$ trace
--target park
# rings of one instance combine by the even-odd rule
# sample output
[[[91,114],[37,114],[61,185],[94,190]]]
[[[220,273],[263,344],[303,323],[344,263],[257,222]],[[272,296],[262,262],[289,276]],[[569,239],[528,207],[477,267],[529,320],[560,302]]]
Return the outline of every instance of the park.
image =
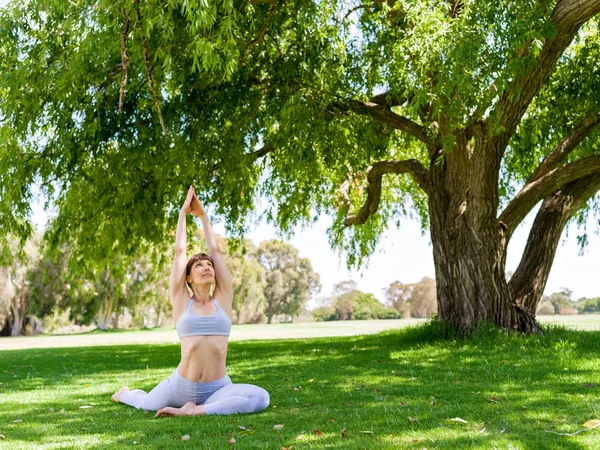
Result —
[[[599,298],[573,298],[569,288],[553,293],[546,289],[560,244],[574,235],[582,252],[600,252],[588,245],[600,222],[600,0],[496,1],[302,0],[1,0],[0,13],[0,447],[12,449],[99,448],[415,448],[600,449]],[[356,279],[337,280],[330,293],[320,294],[323,280],[303,251],[288,242],[295,231],[328,219],[327,246],[347,268],[367,270],[381,244],[400,254],[407,243],[384,241],[389,232],[415,220],[429,240],[434,275],[411,281],[392,263],[384,270],[393,274],[381,296],[359,289]],[[508,246],[526,223],[527,238],[516,267],[507,268]],[[247,237],[260,222],[271,225],[277,234],[256,243]],[[42,213],[43,227],[33,222]]]

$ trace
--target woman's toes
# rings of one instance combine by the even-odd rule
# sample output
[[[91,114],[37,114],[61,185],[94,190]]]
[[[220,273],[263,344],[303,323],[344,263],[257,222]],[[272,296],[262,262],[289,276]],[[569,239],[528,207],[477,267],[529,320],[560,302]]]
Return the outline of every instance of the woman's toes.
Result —
[[[111,398],[113,402],[120,402],[120,399],[123,394],[124,393],[130,390],[129,389],[127,386],[122,386]]]

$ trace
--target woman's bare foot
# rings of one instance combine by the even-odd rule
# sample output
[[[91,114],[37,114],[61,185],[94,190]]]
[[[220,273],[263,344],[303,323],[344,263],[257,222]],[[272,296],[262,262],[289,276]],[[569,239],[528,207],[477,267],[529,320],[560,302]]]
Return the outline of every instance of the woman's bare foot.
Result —
[[[192,402],[188,402],[182,408],[166,407],[161,409],[157,412],[155,417],[166,416],[189,416],[200,415],[205,414],[205,408],[201,405],[197,406]]]
[[[123,394],[124,393],[130,390],[129,389],[127,386],[123,386],[114,394],[113,394],[111,398],[113,402],[120,402],[120,399]]]

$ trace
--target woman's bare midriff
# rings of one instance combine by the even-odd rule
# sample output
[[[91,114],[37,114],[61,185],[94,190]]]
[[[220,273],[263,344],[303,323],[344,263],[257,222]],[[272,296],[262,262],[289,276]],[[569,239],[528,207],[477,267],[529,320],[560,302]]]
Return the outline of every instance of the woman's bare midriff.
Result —
[[[228,343],[228,336],[188,336],[180,339],[181,345],[181,361],[177,369],[179,375],[188,380],[196,382],[206,382],[216,380],[226,376],[226,359]]]

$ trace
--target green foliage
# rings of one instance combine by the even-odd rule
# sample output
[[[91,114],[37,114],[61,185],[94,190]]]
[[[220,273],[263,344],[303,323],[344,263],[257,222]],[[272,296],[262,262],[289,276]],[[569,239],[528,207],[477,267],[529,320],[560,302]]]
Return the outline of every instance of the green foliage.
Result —
[[[317,322],[328,321],[336,320],[336,308],[329,306],[324,306],[322,307],[316,308],[311,311],[313,316]]]
[[[352,280],[347,280],[337,283],[334,287],[334,292],[335,298],[331,299],[330,304],[312,310],[313,317],[318,321],[349,320],[395,319],[400,318],[398,312],[392,308],[387,308],[376,299],[373,294],[360,292],[357,288],[357,284]]]
[[[556,33],[550,19],[556,1],[468,1],[456,3],[456,14],[450,14],[448,2],[353,3],[338,1],[270,3],[257,1],[171,0],[83,0],[75,2],[34,0],[12,3],[0,12],[0,240],[9,233],[30,236],[31,188],[37,184],[59,212],[46,239],[55,246],[70,242],[75,260],[108,260],[115,254],[146,253],[168,237],[175,224],[178,206],[189,184],[194,184],[211,217],[223,218],[229,235],[240,239],[258,214],[286,232],[325,213],[335,218],[329,237],[334,248],[347,254],[350,267],[364,263],[387,227],[413,214],[428,228],[427,198],[407,176],[385,176],[379,209],[360,227],[345,228],[339,188],[346,180],[357,180],[347,192],[353,212],[365,202],[365,173],[376,160],[415,158],[428,167],[431,160],[423,143],[364,114],[353,113],[348,105],[389,90],[401,99],[390,109],[422,126],[433,137],[443,124],[439,142],[450,152],[455,143],[455,132],[488,115],[516,76],[531,69],[545,41]],[[530,173],[533,167],[584,115],[598,112],[598,18],[585,24],[530,107],[509,146],[499,190],[504,203]],[[571,157],[598,154],[597,131]],[[128,66],[126,83],[120,43],[123,35]],[[259,196],[268,200],[265,210],[252,214]],[[490,126],[503,130],[494,116]],[[5,241],[0,249],[7,258]]]
[[[313,272],[310,260],[300,257],[296,248],[281,241],[272,240],[261,242],[258,249],[257,256],[259,263],[264,267],[266,283],[264,289],[264,294],[266,306],[265,313],[270,324],[273,317],[279,315],[292,319],[301,313],[311,296],[317,293],[321,288],[318,274]]]
[[[579,300],[580,304],[579,310],[584,313],[596,313],[600,312],[600,297],[596,298],[585,298]]]

